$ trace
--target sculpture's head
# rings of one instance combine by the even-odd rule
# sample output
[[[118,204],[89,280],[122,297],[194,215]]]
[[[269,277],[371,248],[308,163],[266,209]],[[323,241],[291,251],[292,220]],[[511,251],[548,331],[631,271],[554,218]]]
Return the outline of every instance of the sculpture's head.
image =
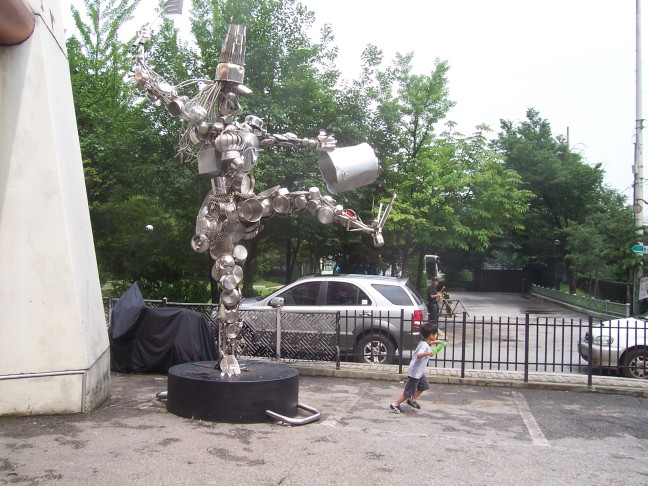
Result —
[[[245,71],[245,53],[246,29],[244,25],[230,24],[226,33],[221,50],[220,62],[217,66],[215,76],[215,82],[220,82],[221,86],[221,104],[227,105],[229,113],[235,113],[239,107],[237,96],[248,96],[252,94],[252,90],[245,86],[243,83]]]

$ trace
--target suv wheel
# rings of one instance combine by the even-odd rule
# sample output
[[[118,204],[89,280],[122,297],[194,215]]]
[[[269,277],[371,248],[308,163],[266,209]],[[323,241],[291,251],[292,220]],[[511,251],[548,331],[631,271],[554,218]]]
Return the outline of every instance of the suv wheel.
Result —
[[[625,377],[630,378],[648,379],[648,349],[644,348],[640,348],[629,351],[624,361],[624,365],[622,369],[622,372]]]
[[[359,339],[356,349],[356,360],[361,363],[382,364],[392,364],[395,357],[395,345],[388,337],[382,334],[367,334]]]

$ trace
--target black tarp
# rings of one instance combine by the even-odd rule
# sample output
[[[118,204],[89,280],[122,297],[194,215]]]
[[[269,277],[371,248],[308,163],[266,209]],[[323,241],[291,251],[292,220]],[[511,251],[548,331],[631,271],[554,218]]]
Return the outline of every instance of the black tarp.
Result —
[[[111,370],[123,372],[167,372],[171,366],[188,362],[217,360],[218,352],[208,318],[202,314],[188,309],[174,307],[152,308],[147,307],[136,282],[134,283],[114,305],[111,315],[111,322],[108,330],[111,352]]]

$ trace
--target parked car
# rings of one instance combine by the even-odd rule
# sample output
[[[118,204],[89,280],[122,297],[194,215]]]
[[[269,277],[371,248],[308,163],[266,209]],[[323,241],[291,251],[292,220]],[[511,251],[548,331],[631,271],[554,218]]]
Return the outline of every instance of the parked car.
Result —
[[[605,321],[595,326],[592,330],[592,334],[586,333],[584,338],[580,341],[579,352],[582,358],[598,368],[607,368],[618,369],[626,377],[631,378],[648,379],[648,347],[647,336],[648,314],[645,314],[636,319],[630,318]],[[591,341],[591,360],[590,357],[590,339]]]
[[[340,312],[340,351],[353,353],[357,361],[371,363],[393,363],[399,349],[411,350],[420,342],[420,327],[427,319],[427,307],[414,287],[405,278],[347,274],[343,275],[326,275],[303,277],[265,297],[243,299],[240,306],[250,332],[255,334],[255,311],[267,311],[281,307],[281,314],[296,313],[317,321],[317,316]],[[305,332],[282,332],[282,340],[289,339],[292,345],[299,347],[300,340],[313,342]],[[328,333],[334,332],[328,324]]]

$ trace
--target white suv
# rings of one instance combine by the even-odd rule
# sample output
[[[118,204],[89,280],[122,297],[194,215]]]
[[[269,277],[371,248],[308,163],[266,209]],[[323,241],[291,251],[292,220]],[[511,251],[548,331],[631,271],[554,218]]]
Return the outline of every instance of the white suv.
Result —
[[[427,321],[427,309],[420,295],[404,278],[348,274],[303,277],[267,296],[243,299],[240,308],[248,325],[254,334],[256,317],[254,311],[267,311],[280,308],[283,315],[287,313],[303,315],[304,319],[308,318],[317,320],[319,313],[323,322],[325,315],[340,312],[340,351],[354,353],[357,362],[392,364],[399,350],[412,350],[420,340],[420,327]],[[308,341],[307,331],[283,335],[282,340],[289,337],[294,341]],[[323,323],[319,332],[325,332],[326,327]],[[328,325],[328,332],[336,332]]]

